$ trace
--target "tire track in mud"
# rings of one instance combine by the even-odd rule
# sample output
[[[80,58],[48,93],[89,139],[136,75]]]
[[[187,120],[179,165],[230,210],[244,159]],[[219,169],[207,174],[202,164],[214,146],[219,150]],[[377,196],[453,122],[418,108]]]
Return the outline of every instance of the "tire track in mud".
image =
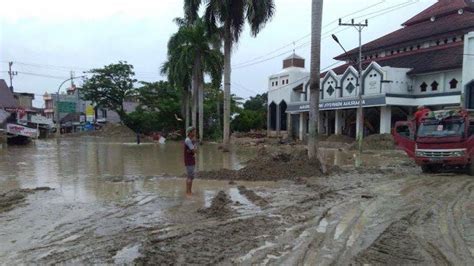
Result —
[[[421,190],[427,190],[419,193],[415,189],[405,196],[406,200],[413,196],[412,202],[405,202],[406,206],[412,205],[416,208],[414,212],[390,224],[368,248],[358,254],[353,260],[357,263],[394,263],[411,264],[415,263],[444,265],[457,264],[473,264],[474,260],[469,251],[469,243],[460,230],[461,224],[467,222],[470,227],[474,226],[471,222],[461,219],[456,214],[457,205],[469,201],[470,193],[466,193],[473,184],[472,180],[467,181],[451,180],[437,176],[435,181],[429,182],[432,186],[417,188]],[[432,178],[427,175],[420,178]]]

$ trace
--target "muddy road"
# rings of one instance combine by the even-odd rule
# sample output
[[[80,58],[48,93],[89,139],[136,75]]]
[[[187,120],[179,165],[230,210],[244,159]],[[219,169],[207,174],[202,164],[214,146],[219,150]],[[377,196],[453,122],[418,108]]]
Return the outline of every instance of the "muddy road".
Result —
[[[90,180],[78,170],[75,178],[65,178],[61,183],[45,177],[26,183],[30,187],[50,186],[54,189],[24,193],[18,203],[9,205],[0,215],[0,262],[5,264],[34,263],[51,264],[60,263],[177,264],[215,264],[322,265],[375,264],[474,265],[474,178],[460,174],[424,175],[399,151],[373,151],[364,155],[365,167],[353,169],[353,157],[351,151],[336,151],[325,153],[326,162],[338,165],[338,169],[328,176],[306,177],[275,181],[196,180],[194,196],[188,198],[184,197],[184,179],[136,172],[132,175],[107,175],[113,177]],[[127,171],[140,168],[138,162],[127,166]]]

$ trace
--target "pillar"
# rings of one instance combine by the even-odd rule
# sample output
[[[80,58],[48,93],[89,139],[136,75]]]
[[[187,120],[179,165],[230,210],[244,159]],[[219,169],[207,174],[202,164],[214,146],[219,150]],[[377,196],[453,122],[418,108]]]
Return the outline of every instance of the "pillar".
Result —
[[[291,113],[287,113],[287,131],[288,139],[293,139],[293,130],[292,126],[293,128],[292,121],[292,115]]]
[[[280,133],[281,129],[281,117],[280,108],[280,104],[279,104],[277,105],[276,106],[276,132],[278,137],[279,137],[281,132]]]
[[[384,106],[380,107],[380,134],[390,134],[391,132],[391,123],[392,111],[391,106]]]
[[[306,126],[305,115],[304,113],[300,113],[299,116],[299,139],[300,141],[304,141],[304,137],[306,133],[305,126]]]
[[[336,135],[340,135],[342,134],[343,122],[343,111],[341,110],[336,110],[335,113],[335,133]]]
[[[357,108],[356,121],[356,137],[359,137],[362,133],[363,135],[363,128],[364,130],[363,121],[359,118],[361,118],[361,110],[363,113],[363,109]]]
[[[268,138],[270,136],[271,128],[271,112],[270,105],[268,105],[267,108],[267,134]]]

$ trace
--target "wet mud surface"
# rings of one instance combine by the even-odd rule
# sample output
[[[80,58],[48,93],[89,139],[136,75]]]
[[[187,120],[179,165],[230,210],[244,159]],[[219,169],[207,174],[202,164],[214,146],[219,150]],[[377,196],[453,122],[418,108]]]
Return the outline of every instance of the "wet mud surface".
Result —
[[[0,262],[6,264],[145,264],[183,265],[187,264],[302,265],[360,265],[364,264],[431,265],[474,265],[474,177],[447,173],[432,175],[424,174],[399,151],[373,151],[364,154],[364,165],[357,169],[351,166],[353,158],[350,152],[338,155],[324,154],[328,164],[337,164],[340,170],[327,175],[310,175],[306,172],[298,172],[288,178],[262,179],[267,181],[261,182],[221,177],[211,180],[195,179],[193,197],[184,196],[185,179],[144,175],[133,175],[99,179],[93,186],[104,186],[106,197],[97,192],[104,200],[91,200],[80,193],[75,194],[59,186],[48,192],[17,191],[13,193],[1,192],[0,202],[13,202],[7,211],[0,211]],[[260,159],[262,168],[273,161],[295,167],[298,155],[278,155]],[[64,196],[72,193],[74,197]]]
[[[36,192],[43,191],[48,191],[52,189],[48,187],[37,187],[39,188],[29,189],[19,189],[11,190],[7,192],[0,194],[0,213],[5,212],[11,211],[12,210],[20,205],[25,204],[26,199],[29,194],[32,194]]]
[[[276,152],[272,153],[262,148],[256,158],[248,161],[242,169],[238,170],[231,170],[225,169],[214,171],[203,171],[198,173],[198,177],[203,179],[222,180],[234,180],[257,181],[274,181],[284,179],[294,179],[299,177],[320,176],[321,174],[319,161],[315,160],[308,160],[306,151],[296,151],[292,153],[284,152]]]

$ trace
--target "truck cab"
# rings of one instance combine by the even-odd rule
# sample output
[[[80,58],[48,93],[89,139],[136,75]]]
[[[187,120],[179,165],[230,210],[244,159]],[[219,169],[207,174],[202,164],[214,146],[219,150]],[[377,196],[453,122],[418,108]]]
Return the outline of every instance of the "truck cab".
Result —
[[[418,121],[409,121],[397,122],[393,132],[395,143],[407,153],[409,157],[413,158],[417,165],[421,166],[422,170],[430,173],[437,172],[443,169],[463,169],[467,170],[469,174],[474,175],[474,118],[472,118],[467,110],[459,109],[428,112]]]

